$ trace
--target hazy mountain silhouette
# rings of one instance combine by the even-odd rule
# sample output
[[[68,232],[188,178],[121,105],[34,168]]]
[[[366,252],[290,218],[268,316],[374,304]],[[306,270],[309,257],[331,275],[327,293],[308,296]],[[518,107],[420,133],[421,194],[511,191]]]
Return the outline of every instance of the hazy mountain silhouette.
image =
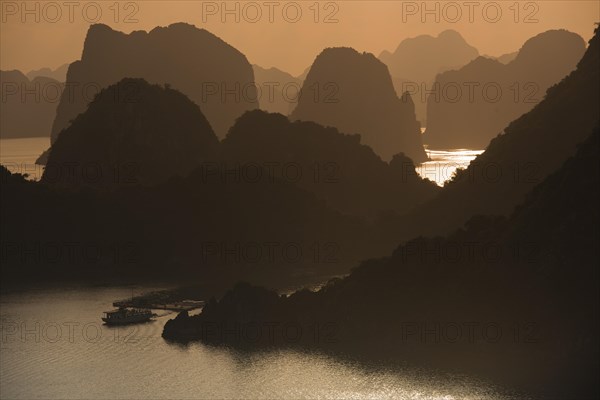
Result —
[[[387,65],[393,80],[396,91],[399,95],[408,90],[410,82],[416,84],[418,88],[418,93],[413,94],[417,118],[422,123],[426,123],[426,91],[430,90],[437,74],[450,69],[461,67],[477,57],[479,53],[477,49],[469,45],[459,33],[453,30],[447,30],[442,32],[436,37],[425,35],[404,39],[392,54],[386,50],[380,54],[379,59]]]
[[[472,216],[479,214],[505,214],[511,211],[515,205],[523,201],[525,193],[556,169],[575,152],[576,147],[599,122],[600,118],[600,94],[597,89],[600,85],[598,73],[600,69],[600,42],[597,29],[583,57],[579,62],[576,69],[559,83],[548,90],[545,98],[529,112],[509,124],[502,134],[492,140],[486,151],[474,160],[467,169],[461,172],[430,202],[420,207],[412,216],[413,220],[401,222],[406,227],[410,227],[409,237],[419,234],[437,234],[455,229]]]
[[[510,53],[503,54],[500,56],[494,56],[485,54],[481,55],[481,57],[498,61],[503,64],[507,64],[513,61],[517,56],[519,52],[515,51]],[[455,68],[453,69],[457,69],[459,68]]]
[[[359,133],[363,143],[369,146],[386,161],[390,161],[393,155],[402,152],[412,159],[417,164],[427,159],[421,140],[420,126],[415,117],[414,106],[409,96],[397,97],[387,67],[371,54],[358,52],[350,48],[327,48],[315,60],[303,85],[298,104],[290,116],[290,120],[314,121],[322,125],[335,127],[342,132],[350,134]]]
[[[287,345],[295,344],[333,349],[359,354],[366,352],[374,359],[401,357],[406,361],[432,366],[457,368],[517,384],[526,382],[529,387],[547,394],[581,397],[597,390],[598,352],[598,263],[600,259],[596,244],[599,240],[597,204],[600,200],[600,175],[597,167],[600,160],[600,135],[597,129],[579,148],[578,152],[532,191],[527,199],[509,218],[479,217],[471,219],[465,227],[444,238],[415,239],[398,247],[391,257],[364,262],[346,278],[333,280],[316,293],[305,290],[286,296],[246,284],[238,284],[218,301],[211,298],[199,316],[180,314],[165,325],[163,334],[165,338],[183,341],[197,339],[213,343],[227,342],[242,346]],[[233,326],[253,327],[259,340],[244,342],[244,337],[228,334],[223,330]],[[313,335],[301,335],[297,341],[290,341],[282,330],[289,326],[307,333],[316,325],[322,328],[318,342]],[[489,324],[504,332],[490,341],[479,329]],[[489,358],[494,358],[494,366],[489,366]]]
[[[502,55],[498,57],[496,57],[496,60],[504,64],[507,64],[511,62],[518,56],[519,52],[517,51],[518,52],[507,53]]]
[[[389,210],[401,214],[433,197],[440,190],[434,183],[419,177],[411,160],[402,154],[395,155],[390,164],[382,161],[368,146],[360,144],[360,136],[340,134],[335,128],[325,128],[313,122],[291,122],[282,114],[270,114],[258,110],[245,113],[236,123],[222,142],[222,158],[230,165],[237,163],[246,164],[273,165],[273,176],[288,174],[300,187],[315,193],[332,207],[345,213],[372,217]]]
[[[261,109],[269,112],[287,115],[291,112],[296,105],[301,86],[301,80],[285,72],[273,67],[268,69],[263,68],[257,65],[253,65],[254,75],[259,95],[259,104]]]
[[[51,78],[60,82],[65,82],[68,68],[70,63],[66,63],[53,70],[47,67],[36,70],[32,70],[25,75],[31,80],[37,77],[47,77]]]
[[[523,46],[514,60],[505,65],[499,61],[480,57],[458,70],[445,72],[436,78],[437,95],[429,95],[427,109],[428,121],[424,141],[431,148],[463,148],[482,149],[512,121],[528,111],[537,103],[542,100],[547,89],[572,71],[585,51],[585,43],[579,35],[563,30],[552,30],[540,34],[528,40]]]
[[[266,170],[259,170],[258,179],[249,179],[234,168],[227,173],[215,174],[210,163],[210,170],[201,166],[184,178],[175,177],[155,186],[125,185],[110,191],[89,190],[85,185],[67,187],[26,180],[0,166],[0,233],[7,246],[2,255],[2,282],[22,282],[83,280],[97,282],[160,280],[164,282],[188,283],[193,280],[230,287],[239,279],[246,279],[266,285],[296,285],[306,280],[347,273],[350,266],[362,259],[388,253],[393,246],[392,241],[377,237],[372,226],[355,217],[346,216],[332,209],[314,195],[283,179],[271,179]],[[124,179],[129,178],[128,170],[123,170]],[[62,134],[56,144],[64,140]],[[152,87],[151,91],[164,89]]]
[[[404,39],[398,46],[394,52],[383,51],[378,58],[387,65],[393,77],[407,77],[420,82],[428,82],[445,69],[464,65],[476,58],[479,54],[478,50],[467,43],[457,30],[445,30],[436,37],[425,35]]]
[[[65,185],[115,186],[127,182],[115,181],[116,170],[125,173],[129,183],[154,184],[176,175],[186,175],[202,162],[216,159],[219,143],[209,123],[196,104],[178,91],[156,85],[151,85],[142,79],[131,79],[127,78],[101,91],[91,103],[86,111],[75,118],[71,125],[62,131],[52,146],[47,166],[42,177],[43,182]],[[84,179],[86,174],[97,175],[97,179]]]
[[[60,96],[63,90],[63,84],[51,78],[45,77],[37,77],[31,80],[17,70],[11,71],[0,71],[0,82],[2,89],[2,115],[0,119],[0,138],[48,137],[50,130],[55,115]]]
[[[224,136],[237,117],[247,110],[257,108],[253,71],[251,66],[244,55],[208,31],[183,23],[178,23],[165,27],[157,27],[149,32],[135,31],[128,35],[101,24],[91,26],[87,34],[81,59],[71,64],[67,74],[67,84],[75,88],[63,94],[52,129],[52,143],[56,140],[60,131],[67,127],[78,114],[84,111],[92,97],[100,89],[115,83],[126,77],[146,79],[149,83],[168,84],[185,94],[200,107],[218,136]]]

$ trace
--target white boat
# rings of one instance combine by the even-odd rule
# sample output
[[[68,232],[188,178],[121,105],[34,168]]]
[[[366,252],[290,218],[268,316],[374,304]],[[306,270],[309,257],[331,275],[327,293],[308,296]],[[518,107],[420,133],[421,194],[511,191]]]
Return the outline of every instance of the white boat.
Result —
[[[106,324],[111,325],[121,325],[139,323],[149,321],[157,315],[149,310],[145,309],[140,309],[120,307],[119,309],[104,312],[104,317],[101,318]]]

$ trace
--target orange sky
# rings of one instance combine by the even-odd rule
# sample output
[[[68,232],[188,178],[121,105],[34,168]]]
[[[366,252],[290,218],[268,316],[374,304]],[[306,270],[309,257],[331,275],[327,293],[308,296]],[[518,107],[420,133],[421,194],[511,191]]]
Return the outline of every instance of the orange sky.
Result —
[[[182,21],[207,29],[246,54],[250,62],[267,67],[274,66],[296,75],[300,74],[323,48],[334,46],[348,46],[377,55],[384,49],[393,50],[402,39],[422,34],[436,35],[446,29],[455,29],[483,54],[498,55],[516,50],[531,36],[549,29],[563,28],[578,33],[587,41],[591,36],[596,22],[600,21],[600,1],[440,1],[302,1],[290,2],[268,1],[245,2],[227,1],[123,1],[116,4],[113,0],[92,2],[42,1],[3,1],[0,31],[0,69],[20,69],[24,71],[44,67],[55,67],[79,58],[88,26],[97,21],[122,31],[149,30],[156,26]]]

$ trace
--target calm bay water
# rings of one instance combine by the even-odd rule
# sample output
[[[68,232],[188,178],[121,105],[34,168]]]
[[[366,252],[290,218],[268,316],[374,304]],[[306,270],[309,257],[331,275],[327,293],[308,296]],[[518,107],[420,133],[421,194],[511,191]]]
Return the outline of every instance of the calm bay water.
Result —
[[[231,349],[210,347],[199,343],[180,345],[167,342],[160,337],[165,321],[175,316],[163,310],[155,311],[162,315],[153,322],[127,327],[114,328],[103,325],[100,319],[102,311],[109,309],[114,300],[130,297],[130,287],[103,288],[41,289],[4,294],[0,298],[0,313],[2,332],[0,366],[0,398],[6,399],[143,399],[267,398],[296,399],[302,398],[347,399],[377,398],[382,399],[507,399],[488,386],[464,377],[393,370],[341,360],[327,355],[289,350],[242,353]],[[156,288],[135,288],[135,293]]]
[[[49,138],[28,138],[24,139],[0,139],[0,163],[6,166],[11,172],[26,173],[30,174],[30,179],[38,180],[41,176],[43,171],[43,166],[35,165],[35,161],[43,151],[47,149],[49,145]],[[441,186],[450,179],[457,168],[466,168],[469,164],[478,155],[484,151],[482,150],[456,149],[452,150],[431,150],[427,149],[426,151],[431,160],[417,166],[417,173],[421,176],[429,179]]]
[[[35,180],[39,180],[43,172],[43,167],[34,163],[38,157],[49,147],[50,143],[49,137],[39,137],[35,138],[0,139],[0,163],[14,173],[29,174],[29,178]]]

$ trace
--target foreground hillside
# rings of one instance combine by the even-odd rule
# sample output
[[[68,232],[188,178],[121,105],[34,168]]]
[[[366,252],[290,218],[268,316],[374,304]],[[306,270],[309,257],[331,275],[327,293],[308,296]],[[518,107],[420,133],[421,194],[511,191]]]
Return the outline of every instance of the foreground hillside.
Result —
[[[162,336],[176,340],[200,339],[212,343],[231,343],[239,346],[290,345],[335,349],[371,357],[398,357],[411,362],[493,376],[500,384],[525,385],[533,391],[593,399],[598,369],[598,265],[600,258],[596,244],[600,238],[597,204],[600,199],[600,178],[597,166],[600,159],[600,133],[596,130],[579,148],[577,154],[535,188],[510,217],[474,217],[465,227],[445,237],[415,239],[398,247],[391,257],[364,262],[346,278],[333,280],[319,292],[299,291],[288,297],[254,286],[239,284],[218,301],[211,300],[200,315],[191,317],[184,313],[167,323]],[[290,326],[297,332],[313,332],[319,326],[319,341],[312,334],[296,335],[289,341]]]

